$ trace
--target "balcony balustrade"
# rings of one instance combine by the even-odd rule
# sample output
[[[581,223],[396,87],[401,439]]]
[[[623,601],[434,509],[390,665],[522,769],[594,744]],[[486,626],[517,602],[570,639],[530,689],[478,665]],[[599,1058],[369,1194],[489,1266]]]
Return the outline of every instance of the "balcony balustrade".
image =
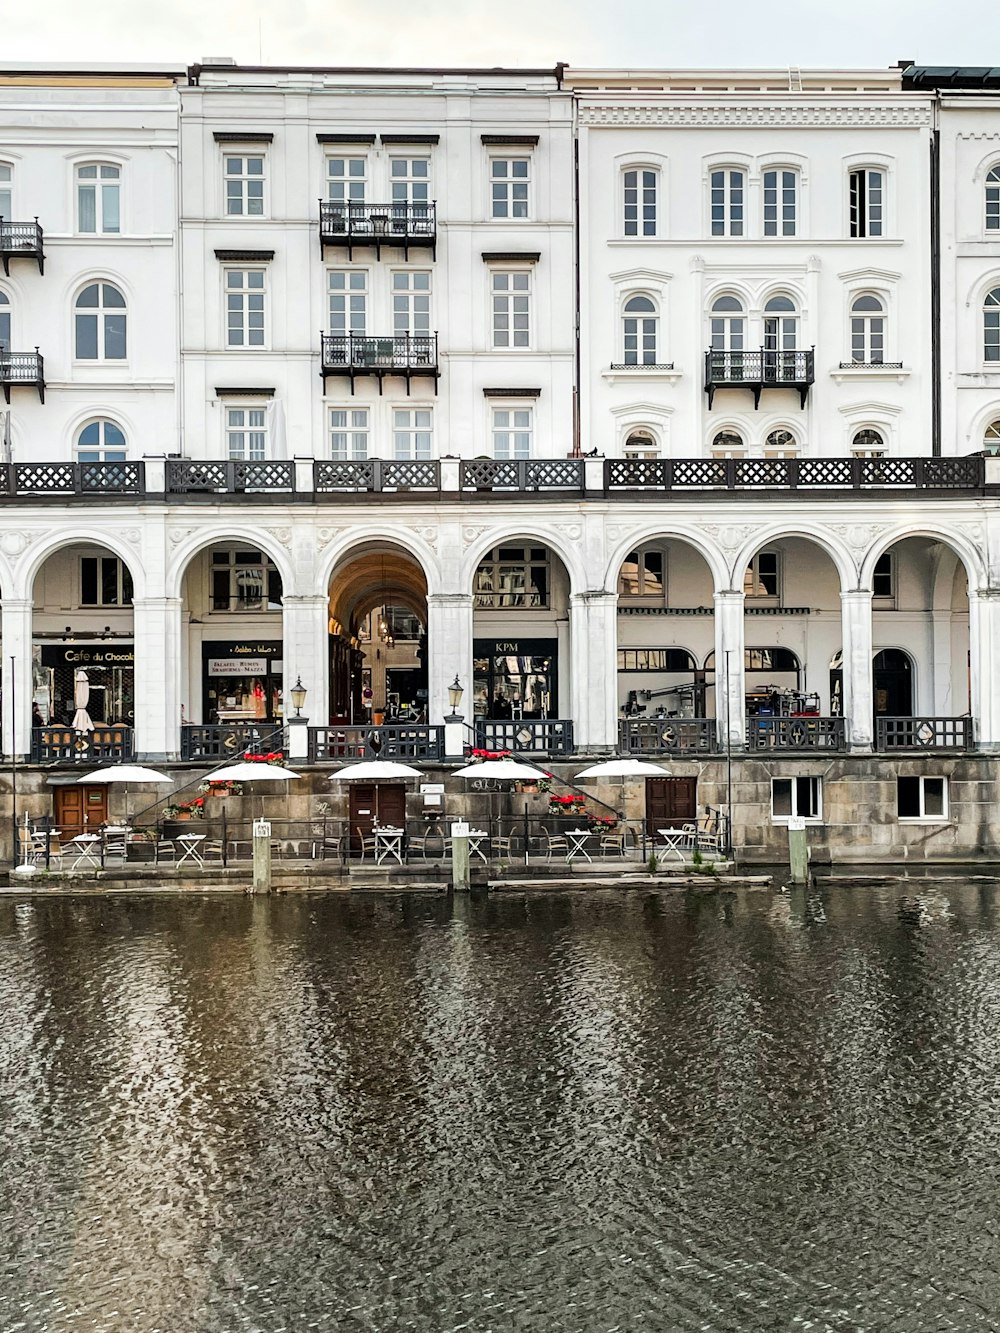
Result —
[[[402,248],[406,258],[411,247],[429,248],[436,259],[436,203],[408,203],[370,204],[319,200],[319,230],[321,250],[327,246],[346,246],[349,260],[355,247],[375,247],[377,259],[383,246]]]
[[[177,495],[206,494],[262,494],[271,493],[288,494],[295,491],[295,469],[293,463],[286,461],[252,461],[171,459],[166,463],[166,491]]]
[[[258,753],[270,747],[277,750],[283,748],[283,730],[281,724],[262,720],[254,723],[204,724],[186,724],[181,727],[181,759],[193,761],[210,761],[238,758],[247,753]]]
[[[314,487],[317,499],[328,497],[334,498],[343,493],[386,493],[439,492],[441,487],[440,465],[438,460],[404,460],[371,459],[360,461],[315,461],[313,468]]]
[[[970,750],[973,745],[972,718],[965,717],[880,717],[876,719],[876,747],[879,751],[892,750]]]
[[[44,373],[44,359],[36,346],[35,352],[13,352],[5,350],[0,345],[0,387],[3,391],[5,402],[9,405],[12,388],[36,388],[40,401],[44,403],[45,386]]]
[[[617,491],[793,491],[848,490],[857,491],[902,489],[975,492],[985,485],[985,459],[979,456],[943,458],[797,458],[775,459],[605,459],[605,487],[610,495]]]
[[[715,392],[719,389],[745,388],[753,392],[755,409],[759,407],[760,396],[765,389],[789,389],[799,392],[800,407],[804,408],[809,389],[815,380],[814,350],[790,351],[760,349],[756,351],[723,351],[711,349],[705,353],[705,379],[704,388],[708,396],[709,410],[713,405]]]
[[[713,754],[719,751],[716,721],[710,718],[666,719],[627,718],[619,720],[619,750],[626,754]]]
[[[476,747],[493,751],[527,752],[544,754],[552,757],[574,753],[573,721],[566,719],[522,720],[497,720],[476,718],[474,725]]]
[[[751,750],[809,751],[820,749],[838,751],[846,748],[846,720],[840,717],[803,716],[799,717],[777,717],[773,718],[751,717],[747,719],[747,746]]]
[[[408,395],[411,378],[422,377],[432,378],[436,384],[439,375],[437,334],[373,336],[322,333],[321,338],[321,373],[325,387],[330,375],[345,375],[350,378],[352,395],[356,377],[371,375],[377,377],[380,394],[385,376],[397,376],[406,379]]]
[[[344,761],[353,759],[440,760],[445,755],[443,726],[393,724],[381,726],[344,724],[326,727],[309,727],[308,754],[311,762]]]
[[[145,492],[145,475],[143,462],[120,462],[0,464],[0,504],[14,500],[43,499],[50,497],[92,497],[104,499],[142,496]]]
[[[5,275],[9,276],[10,260],[23,258],[36,261],[41,275],[44,271],[43,232],[37,218],[32,222],[14,222],[0,216],[0,257]]]
[[[129,760],[134,756],[134,733],[132,727],[110,726],[98,724],[93,731],[80,732],[69,726],[33,727],[31,731],[31,761],[43,764],[91,764],[103,761]]]
[[[459,490],[502,491],[507,497],[511,491],[530,493],[545,492],[564,492],[580,496],[584,490],[585,473],[583,459],[527,460],[476,460],[460,460]]]

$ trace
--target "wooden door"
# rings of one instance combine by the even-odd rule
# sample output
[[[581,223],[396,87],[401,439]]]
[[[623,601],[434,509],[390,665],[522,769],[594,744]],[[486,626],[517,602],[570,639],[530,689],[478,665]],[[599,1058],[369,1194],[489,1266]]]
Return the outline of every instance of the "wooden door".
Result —
[[[108,787],[104,785],[70,785],[54,788],[55,825],[66,839],[84,832],[95,832],[108,821]]]
[[[657,828],[677,827],[690,822],[697,822],[697,779],[693,777],[646,778],[646,820],[647,834],[654,839]]]
[[[402,784],[370,783],[350,783],[349,799],[350,845],[352,852],[360,851],[359,829],[367,835],[377,820],[381,825],[405,826],[405,788]]]

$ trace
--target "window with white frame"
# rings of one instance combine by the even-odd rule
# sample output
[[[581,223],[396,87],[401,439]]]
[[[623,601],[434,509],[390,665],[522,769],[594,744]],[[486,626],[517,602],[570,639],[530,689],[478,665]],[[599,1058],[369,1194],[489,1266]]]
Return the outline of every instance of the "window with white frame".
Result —
[[[884,604],[894,602],[896,594],[896,567],[893,553],[886,552],[877,559],[873,573],[873,580],[872,584],[873,598]]]
[[[118,288],[109,283],[91,283],[81,291],[75,302],[75,355],[77,360],[115,361],[127,359],[127,314],[125,298]]]
[[[268,411],[265,405],[226,406],[226,454],[229,459],[237,461],[262,461],[268,458]]]
[[[494,348],[527,348],[530,344],[530,273],[526,270],[509,272],[491,271],[492,319],[492,344]]]
[[[227,153],[224,157],[225,211],[227,216],[262,216],[264,212],[264,154],[232,155]]]
[[[884,225],[884,207],[885,173],[882,169],[856,168],[849,172],[849,235],[853,238],[882,237]]]
[[[746,171],[736,168],[717,168],[710,172],[711,236],[738,237],[745,235]]]
[[[390,161],[390,176],[391,202],[398,206],[421,206],[426,208],[430,201],[430,160],[428,156],[414,157],[401,157],[393,156]]]
[[[0,352],[9,352],[11,348],[11,306],[7,293],[0,289]]]
[[[625,459],[656,459],[659,455],[659,450],[657,438],[652,431],[644,428],[634,428],[629,430],[624,442],[623,452]]]
[[[782,293],[768,298],[764,308],[764,374],[767,379],[776,381],[785,380],[794,381],[799,378],[797,367],[798,330],[799,324],[798,311],[792,298]]]
[[[474,584],[474,604],[477,609],[543,609],[549,606],[549,564],[547,548],[515,545],[495,547],[483,559],[477,569]]]
[[[265,269],[226,269],[225,274],[226,306],[226,345],[231,348],[260,347],[265,346],[265,314],[266,282]]]
[[[12,220],[13,216],[12,194],[13,170],[9,164],[0,162],[0,219],[8,221]]]
[[[504,156],[490,158],[491,216],[498,219],[526,219],[529,215],[530,158],[525,156],[511,157]]]
[[[657,365],[658,319],[656,303],[649,297],[644,295],[635,295],[626,301],[623,308],[623,361],[626,366]]]
[[[329,421],[331,458],[336,461],[364,461],[369,457],[370,415],[368,408],[337,408],[329,408]]]
[[[426,408],[411,408],[393,410],[393,457],[398,460],[416,460],[431,459],[433,450],[432,411]]]
[[[623,229],[625,237],[652,237],[657,235],[657,214],[659,179],[658,171],[651,168],[628,168],[623,173]]]
[[[406,270],[392,272],[392,285],[393,333],[398,336],[405,335],[427,337],[431,330],[431,272]]]
[[[990,423],[985,430],[983,443],[985,451],[991,454],[1000,454],[1000,418]]]
[[[282,603],[282,584],[280,574],[267,555],[256,549],[227,548],[213,550],[211,554],[211,608],[213,612],[228,612],[241,613],[280,610]]]
[[[619,572],[617,592],[620,598],[629,601],[641,601],[663,605],[666,591],[666,557],[663,549],[647,547],[632,551],[626,557]]]
[[[743,356],[746,340],[746,316],[742,301],[734,295],[721,295],[713,302],[710,323],[710,340],[712,371],[717,378],[739,380],[743,373]]]
[[[983,317],[983,359],[987,362],[993,362],[1000,361],[1000,286],[991,290],[987,295],[984,302]]]
[[[743,589],[745,598],[759,602],[779,603],[781,594],[781,552],[774,550],[764,550],[757,553],[750,561],[745,572]]]
[[[851,305],[851,361],[860,365],[881,365],[885,358],[886,322],[885,307],[882,299],[872,294],[868,293],[855,297]]]
[[[818,822],[822,819],[822,778],[817,776],[801,776],[788,778],[771,778],[771,800],[772,820],[776,822],[794,818],[802,818]]]
[[[494,458],[500,460],[527,459],[531,457],[533,428],[533,408],[529,405],[522,406],[493,406],[492,411],[492,434]]]
[[[985,230],[990,231],[1000,231],[1000,163],[987,172],[985,187]]]
[[[799,451],[797,439],[792,431],[782,427],[768,432],[764,443],[763,454],[765,458],[793,458],[798,456]]]
[[[915,820],[939,822],[947,821],[949,817],[949,802],[948,779],[943,776],[897,776],[897,817],[900,822]]]
[[[884,437],[881,432],[871,427],[864,427],[855,433],[852,440],[851,453],[853,457],[866,458],[875,458],[884,457],[886,453],[886,446]]]
[[[348,204],[364,205],[366,199],[367,175],[367,156],[338,156],[328,158],[326,163],[327,173],[327,195],[329,202],[344,205],[345,211]]]
[[[777,236],[790,237],[797,235],[798,209],[798,171],[790,168],[772,168],[763,171],[763,231],[765,236]]]
[[[133,588],[132,577],[127,565],[117,557],[103,556],[81,556],[80,561],[80,606],[85,607],[118,607],[131,606],[133,602]]]
[[[77,461],[83,463],[99,463],[124,461],[127,457],[126,438],[120,426],[112,420],[99,419],[86,424],[77,434],[75,452]]]
[[[77,231],[84,234],[116,234],[121,232],[121,168],[117,165],[105,163],[78,164],[76,172]]]
[[[742,436],[736,429],[724,428],[717,432],[713,438],[711,449],[711,455],[715,458],[744,458],[747,453],[746,442]]]
[[[328,274],[328,303],[329,333],[344,335],[350,334],[365,335],[367,330],[367,288],[368,276],[365,270],[331,270]]]

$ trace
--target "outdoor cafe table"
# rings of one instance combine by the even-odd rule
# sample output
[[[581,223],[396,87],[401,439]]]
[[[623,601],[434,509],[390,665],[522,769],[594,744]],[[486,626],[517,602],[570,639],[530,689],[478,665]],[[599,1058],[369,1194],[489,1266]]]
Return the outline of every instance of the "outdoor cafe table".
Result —
[[[489,834],[486,830],[478,830],[470,829],[467,836],[468,837],[469,857],[471,862],[472,856],[477,856],[484,864],[488,864],[488,859],[486,854],[482,849],[484,841],[488,844]]]
[[[566,831],[569,848],[566,858],[567,862],[579,857],[591,863],[592,859],[586,849],[586,845],[591,836],[591,831],[587,829],[571,829]]]
[[[99,868],[100,860],[97,854],[101,839],[100,834],[93,834],[81,833],[70,840],[66,845],[66,851],[72,854],[76,854],[76,858],[73,862],[71,869],[75,870],[84,866]]]
[[[686,827],[673,827],[671,828],[660,828],[655,831],[663,841],[663,849],[665,853],[673,853],[682,863],[684,860],[684,851],[688,845],[689,831]]]
[[[178,836],[175,840],[183,849],[182,855],[177,860],[178,867],[190,859],[200,868],[204,868],[205,862],[201,853],[200,844],[206,840],[206,834],[184,834]]]
[[[402,865],[402,844],[404,832],[403,828],[389,827],[374,827],[373,832],[375,840],[375,863],[380,865],[391,858]]]

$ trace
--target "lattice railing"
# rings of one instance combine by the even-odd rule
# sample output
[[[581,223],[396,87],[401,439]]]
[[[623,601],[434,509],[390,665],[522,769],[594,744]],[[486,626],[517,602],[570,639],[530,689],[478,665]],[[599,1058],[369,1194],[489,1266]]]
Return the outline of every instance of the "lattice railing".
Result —
[[[322,495],[339,493],[434,491],[440,490],[440,463],[436,460],[395,460],[371,459],[360,461],[327,461],[317,460],[314,464],[314,487],[317,494]]]
[[[762,459],[608,459],[605,464],[605,483],[608,491],[657,488],[668,490],[707,489],[853,489],[902,488],[932,490],[976,490],[985,484],[985,460],[980,456],[944,458],[818,458]]]
[[[679,719],[639,719],[632,718],[619,720],[619,750],[628,754],[655,753],[712,753],[718,750],[717,730],[715,720],[707,718]]]
[[[38,763],[91,763],[108,760],[124,760],[132,758],[134,753],[134,731],[129,727],[96,725],[93,731],[77,731],[70,727],[33,727],[31,733],[31,759]]]
[[[314,762],[357,759],[362,758],[437,760],[444,757],[444,730],[442,726],[391,724],[382,726],[351,726],[309,727],[309,759]]]
[[[170,459],[167,464],[166,480],[168,493],[230,493],[235,494],[269,492],[291,493],[295,490],[294,464],[288,461],[258,461]]]
[[[526,460],[506,460],[475,459],[460,461],[460,490],[495,490],[542,491],[544,490],[582,491],[584,483],[584,465],[582,459]]]
[[[574,753],[573,724],[571,720],[557,719],[512,721],[508,720],[476,719],[475,724],[476,747],[493,751],[532,752],[553,755]]]
[[[144,463],[127,461],[102,463],[63,463],[5,464],[1,473],[3,494],[24,497],[55,495],[132,496],[142,494],[145,489]]]
[[[881,750],[896,749],[970,749],[973,743],[972,720],[968,717],[878,717],[877,725],[876,747]]]
[[[794,717],[764,718],[752,717],[747,719],[747,744],[750,749],[806,750],[822,749],[831,750],[843,750],[846,745],[846,723],[843,717],[804,716],[799,718]]]
[[[280,749],[282,745],[282,731],[281,726],[272,722],[264,721],[257,723],[203,724],[189,724],[181,727],[181,758],[187,760],[211,760],[240,757],[248,752],[260,752],[265,747]]]

